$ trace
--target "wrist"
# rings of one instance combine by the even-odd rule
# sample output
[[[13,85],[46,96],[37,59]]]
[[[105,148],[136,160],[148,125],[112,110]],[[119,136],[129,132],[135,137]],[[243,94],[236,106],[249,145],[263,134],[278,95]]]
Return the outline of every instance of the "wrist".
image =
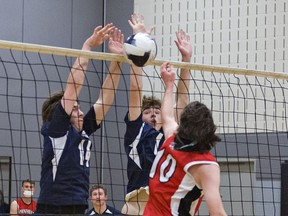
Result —
[[[190,62],[191,61],[191,57],[189,56],[183,56],[182,58],[182,62]]]
[[[91,51],[92,50],[92,46],[89,45],[89,43],[84,43],[82,47],[82,50],[87,51]]]
[[[173,92],[174,83],[167,83],[166,86],[166,92]]]

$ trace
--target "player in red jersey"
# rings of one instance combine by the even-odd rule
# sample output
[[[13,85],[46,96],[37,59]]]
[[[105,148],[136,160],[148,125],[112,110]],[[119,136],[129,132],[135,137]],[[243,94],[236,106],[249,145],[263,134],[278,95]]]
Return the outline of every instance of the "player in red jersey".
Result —
[[[37,203],[35,202],[37,201],[33,200],[33,196],[35,191],[35,181],[28,179],[22,181],[22,186],[21,191],[23,194],[24,195],[15,200],[11,203],[10,210],[10,215],[14,215],[25,216],[33,214],[35,212]]]
[[[219,189],[220,185],[220,171],[219,166],[214,157],[210,151],[220,139],[215,133],[216,129],[211,112],[205,105],[197,101],[191,103],[186,106],[181,114],[179,126],[174,118],[173,107],[173,90],[175,78],[175,72],[170,64],[166,62],[161,65],[161,76],[166,86],[164,97],[161,107],[162,124],[166,140],[157,154],[150,172],[149,191],[149,198],[143,215],[195,215],[198,210],[203,198],[205,198],[211,216],[216,215],[218,216],[227,215],[224,209],[220,195]]]

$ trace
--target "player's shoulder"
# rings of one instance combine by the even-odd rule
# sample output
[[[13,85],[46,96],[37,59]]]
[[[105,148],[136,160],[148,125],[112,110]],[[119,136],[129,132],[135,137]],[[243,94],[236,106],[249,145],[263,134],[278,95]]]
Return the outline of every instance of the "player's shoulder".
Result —
[[[107,209],[111,212],[114,214],[112,215],[122,215],[121,211],[118,210],[111,206],[107,205]]]

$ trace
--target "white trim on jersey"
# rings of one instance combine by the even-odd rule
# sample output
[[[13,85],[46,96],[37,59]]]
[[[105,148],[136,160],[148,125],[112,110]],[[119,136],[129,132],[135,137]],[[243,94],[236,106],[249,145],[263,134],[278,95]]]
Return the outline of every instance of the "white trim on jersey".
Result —
[[[53,167],[52,171],[53,175],[53,181],[55,181],[55,179],[57,171],[57,167],[62,155],[65,145],[67,140],[68,132],[63,137],[55,138],[49,136],[49,137],[51,141],[54,153],[54,157],[51,162]]]
[[[179,207],[181,199],[185,197],[189,191],[190,192],[196,184],[196,183],[193,177],[188,173],[186,173],[186,174],[183,178],[181,183],[180,183],[178,188],[173,195],[172,197],[171,195],[171,202],[170,206],[172,213],[172,215],[178,215],[179,213]],[[194,212],[198,202],[193,202],[192,204],[191,202],[190,215],[194,215]],[[201,191],[201,197],[203,193]]]
[[[188,169],[192,166],[199,164],[213,164],[218,166],[220,165],[216,162],[212,161],[193,161],[195,162],[191,162],[185,165],[184,170],[186,173],[186,174],[183,178],[178,188],[175,192],[171,197],[171,201],[170,206],[172,213],[172,215],[178,215],[179,213],[179,207],[181,199],[185,197],[187,194],[187,193],[191,191],[195,186],[201,189],[201,188],[196,182],[194,178],[188,171]],[[199,199],[198,198],[197,202],[192,202],[191,205],[190,212],[189,210],[190,215],[194,215],[195,213],[195,211],[199,201]],[[201,194],[199,198],[203,195],[203,192],[201,190]]]
[[[142,132],[145,125],[145,123],[143,123],[140,129],[138,134],[135,139],[129,146],[132,147],[131,152],[130,150],[129,156],[137,165],[141,170],[142,168],[140,163],[140,159],[137,149],[137,147],[139,143]]]
[[[159,146],[159,144],[161,140],[164,135],[163,133],[159,132],[159,133],[156,138],[156,142],[154,150],[154,155],[157,155],[158,150]]]

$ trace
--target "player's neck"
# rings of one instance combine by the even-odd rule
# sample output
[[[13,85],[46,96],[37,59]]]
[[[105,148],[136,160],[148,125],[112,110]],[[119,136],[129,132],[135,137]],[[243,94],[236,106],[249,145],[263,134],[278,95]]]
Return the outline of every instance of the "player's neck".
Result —
[[[94,211],[95,211],[99,214],[100,214],[104,213],[107,208],[107,205],[105,204],[101,205],[94,205]]]
[[[24,203],[28,205],[31,204],[32,200],[32,197],[23,197],[21,198]]]

